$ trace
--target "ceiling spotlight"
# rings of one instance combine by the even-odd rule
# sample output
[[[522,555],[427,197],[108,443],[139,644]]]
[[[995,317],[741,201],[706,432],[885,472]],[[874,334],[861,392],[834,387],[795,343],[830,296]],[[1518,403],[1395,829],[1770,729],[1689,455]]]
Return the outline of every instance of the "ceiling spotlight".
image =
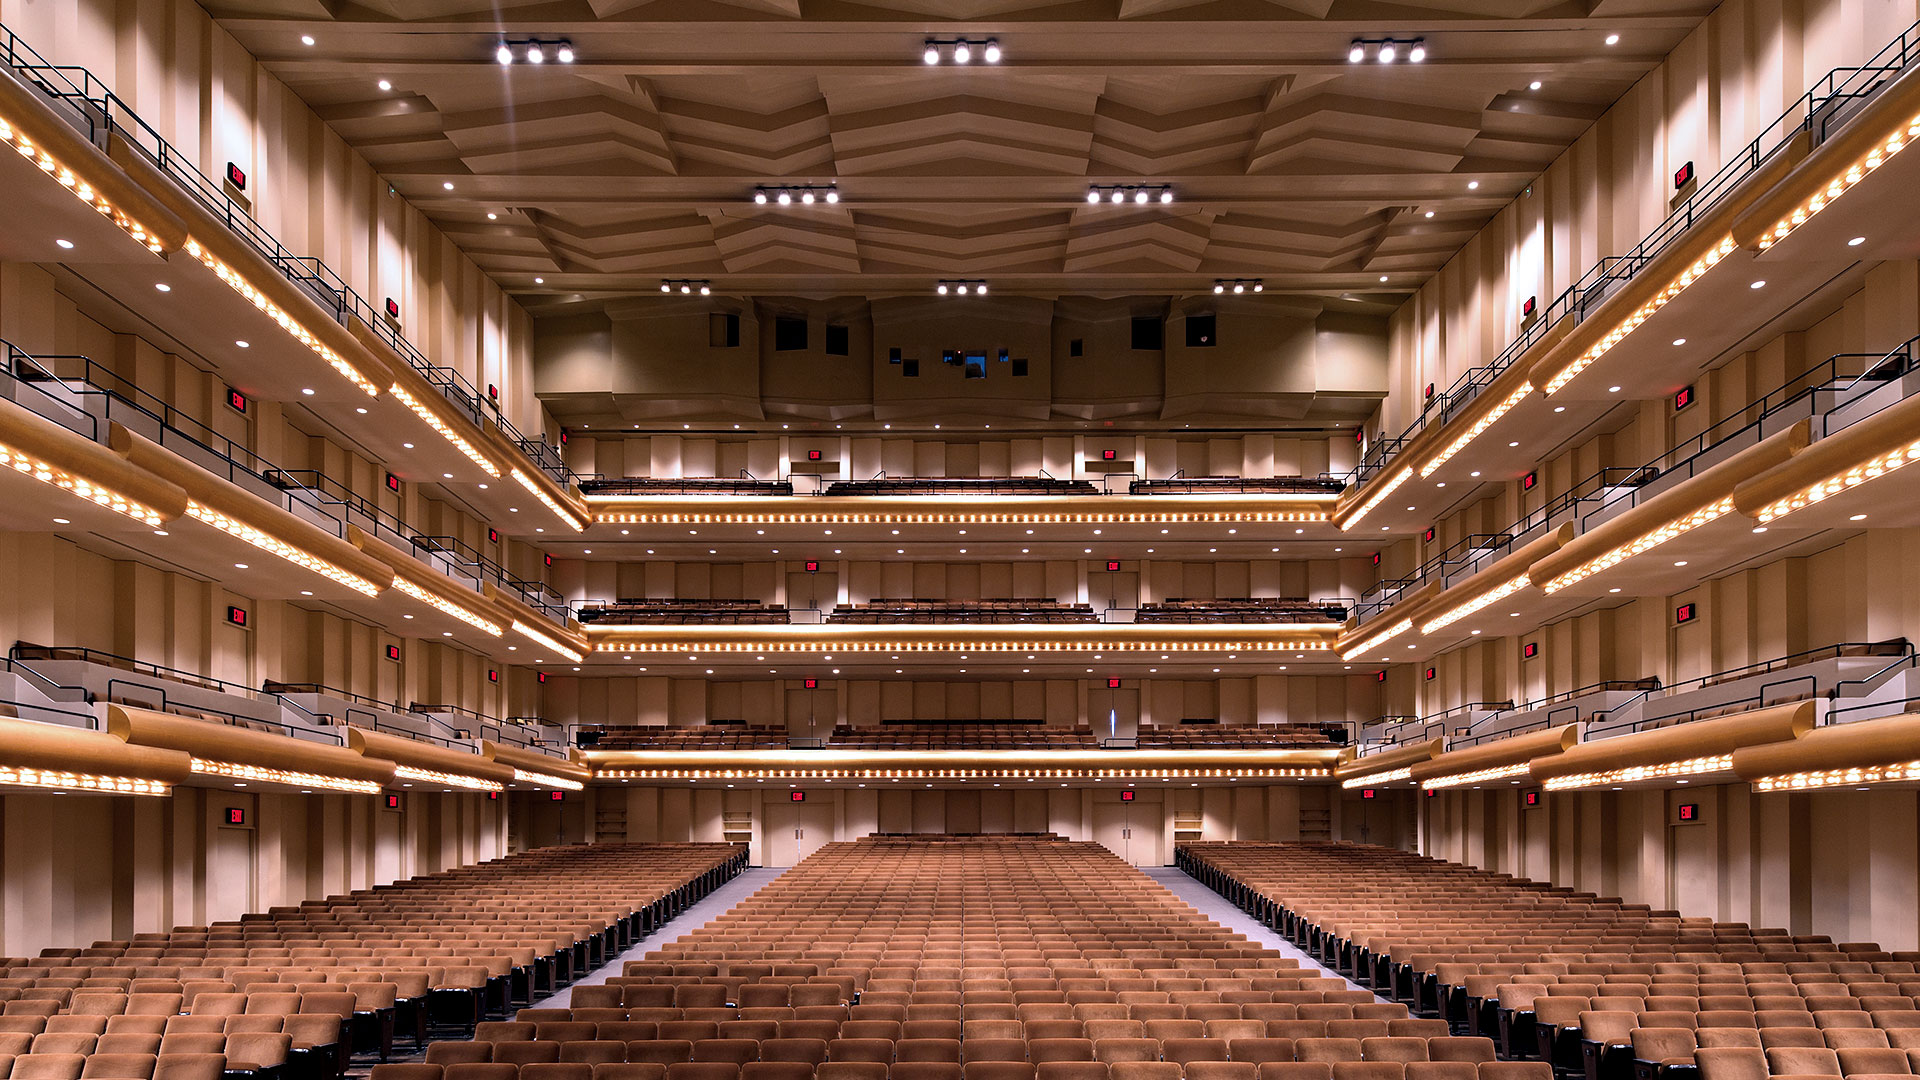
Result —
[[[801,201],[803,204],[810,205],[815,201],[815,197],[811,189],[805,189],[801,195]]]
[[[837,204],[839,197],[835,186],[829,185],[824,196],[825,201],[829,204]]]
[[[937,282],[936,293],[940,295],[946,295],[951,291],[957,295],[964,296],[971,294],[978,295],[986,295],[987,291],[986,282],[978,279],[944,279]]]
[[[1540,80],[1535,80],[1529,83],[1529,90],[1537,91],[1542,88],[1542,84]]]
[[[1001,59],[1002,54],[996,40],[989,38],[986,43],[982,54],[987,63],[998,63]]]
[[[669,284],[663,281],[660,287],[661,292],[666,293],[672,292]]]
[[[1237,294],[1245,292],[1245,287],[1243,283],[1235,282],[1233,286],[1233,292]]]
[[[924,63],[928,65],[934,65],[938,63],[940,58],[940,54],[937,45],[932,41],[928,41],[923,56]]]
[[[1124,201],[1124,192],[1122,188],[1117,187],[1111,192],[1110,201],[1116,205]]]
[[[1608,35],[1605,39],[1605,44],[1609,46],[1616,45],[1620,39],[1620,35],[1616,33]]]
[[[777,196],[777,202],[781,205],[790,205],[792,201],[792,197],[789,191],[782,189]]]
[[[1381,43],[1376,55],[1378,62],[1385,64],[1393,62],[1397,56],[1397,44],[1390,39]]]
[[[1423,39],[1416,39],[1409,48],[1408,58],[1410,62],[1417,63],[1423,62],[1426,57],[1426,49]]]
[[[765,205],[768,201],[768,197],[764,188],[756,188],[753,197],[754,204]]]
[[[498,63],[504,66],[512,64],[514,57],[511,47],[507,43],[503,42],[498,45],[495,53],[495,57]]]
[[[315,43],[315,39],[310,35],[302,35],[301,40],[302,44],[308,46],[313,46]]]
[[[1365,57],[1365,43],[1359,40],[1354,40],[1351,45],[1348,57],[1349,63],[1359,63],[1363,61]]]
[[[1101,197],[1101,193],[1097,187],[1090,187],[1087,196],[1087,201],[1091,204],[1099,204]]]
[[[948,292],[948,287],[946,283],[942,282],[937,285],[936,290],[937,294],[942,295],[946,295]]]
[[[702,282],[699,287],[699,293],[704,296],[711,295],[711,288],[709,284]]]
[[[977,295],[986,295],[988,290],[985,282],[978,282],[975,287],[975,291]]]
[[[1215,282],[1213,289],[1214,294],[1220,294],[1224,292],[1225,288],[1224,284],[1220,282]]]
[[[969,286],[963,283],[957,286],[956,291],[958,295],[967,295],[969,291]]]
[[[380,79],[377,84],[378,88],[382,91],[390,91],[392,88],[391,81],[384,79]]]
[[[569,64],[574,62],[575,58],[575,54],[570,42],[562,41],[559,45],[556,53],[556,57],[559,62]]]
[[[1143,188],[1137,188],[1134,194],[1134,200],[1136,204],[1144,204],[1148,202],[1149,198],[1148,192]]]
[[[971,59],[971,51],[969,43],[962,39],[954,45],[953,52],[953,58],[956,63],[968,63]]]
[[[1159,201],[1163,204],[1170,204],[1173,200],[1173,193],[1170,186],[1163,186],[1159,194]]]
[[[680,292],[683,294],[690,294],[692,290],[690,284],[683,282],[680,286]]]
[[[1250,290],[1256,293],[1262,292],[1264,287],[1263,279],[1216,279],[1213,291],[1217,294],[1223,293],[1229,289],[1236,294],[1240,294]]]

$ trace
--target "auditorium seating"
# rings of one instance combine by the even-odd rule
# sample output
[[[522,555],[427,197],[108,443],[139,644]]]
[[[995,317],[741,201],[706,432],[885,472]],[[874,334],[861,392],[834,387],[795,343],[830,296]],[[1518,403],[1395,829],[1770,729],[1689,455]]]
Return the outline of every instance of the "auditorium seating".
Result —
[[[1321,747],[1335,742],[1326,727],[1319,725],[1288,725],[1284,724],[1228,725],[1213,723],[1185,723],[1175,726],[1140,725],[1137,732],[1136,745],[1141,750],[1248,748]]]
[[[37,958],[0,958],[0,1061],[18,1078],[24,1060],[31,1075],[120,1080],[216,1080],[241,1074],[261,1080],[321,1080],[344,1075],[353,1051],[389,1053],[397,1026],[423,1044],[432,1019],[467,1029],[544,989],[556,988],[647,933],[745,867],[745,846],[720,844],[600,845],[544,849],[220,923],[97,943],[86,949],[50,949]]]
[[[1141,495],[1212,494],[1338,494],[1345,486],[1345,480],[1293,477],[1247,478],[1224,476],[1158,478],[1131,481],[1129,488],[1130,494]]]
[[[740,624],[785,624],[791,620],[786,605],[769,605],[753,599],[735,598],[622,598],[608,603],[594,603],[581,606],[576,613],[579,622],[612,625],[637,625],[660,624],[674,625],[719,623]]]
[[[935,495],[1007,495],[1030,496],[1061,495],[1094,495],[1098,493],[1090,481],[1023,476],[1019,477],[947,477],[937,478],[883,477],[866,480],[840,481],[829,484],[825,493],[832,496]]]
[[[786,749],[789,745],[790,736],[787,727],[757,725],[713,723],[690,727],[583,725],[578,733],[580,745],[605,750],[708,751],[758,749]]]
[[[1326,961],[1420,1011],[1497,1040],[1506,1056],[1535,1058],[1591,1080],[1763,1080],[1767,1077],[1899,1073],[1920,1060],[1920,954],[1689,917],[1389,849],[1361,845],[1201,843],[1178,848],[1178,865]]]
[[[375,1080],[543,1080],[1124,1080],[1551,1080],[1543,1065],[1496,1062],[1491,1039],[1451,1036],[1444,1021],[1411,1018],[1405,1005],[1382,1002],[1208,921],[1101,846],[1044,836],[906,836],[830,844],[716,920],[632,962],[605,985],[575,987],[567,1008],[521,1009],[513,1022],[482,1024],[471,1043],[434,1043],[426,1068],[376,1068]]]
[[[875,598],[860,604],[840,604],[829,614],[829,621],[841,623],[1038,623],[1090,623],[1098,620],[1090,605],[1083,603],[1065,603],[1047,598],[1004,598],[969,600],[888,598]]]
[[[1343,606],[1299,598],[1218,598],[1206,599],[1170,598],[1160,602],[1141,604],[1134,621],[1142,623],[1297,623],[1342,622],[1347,618],[1347,609]]]
[[[616,478],[599,477],[580,480],[582,494],[609,496],[670,495],[794,495],[792,483],[784,480],[762,480],[745,477],[694,477],[678,478],[624,477]]]
[[[1036,750],[1095,749],[1099,746],[1090,727],[1050,727],[1039,721],[1003,722],[925,724],[921,723],[885,723],[876,727],[835,726],[829,738],[829,747],[833,749],[892,750],[982,749],[989,750]]]

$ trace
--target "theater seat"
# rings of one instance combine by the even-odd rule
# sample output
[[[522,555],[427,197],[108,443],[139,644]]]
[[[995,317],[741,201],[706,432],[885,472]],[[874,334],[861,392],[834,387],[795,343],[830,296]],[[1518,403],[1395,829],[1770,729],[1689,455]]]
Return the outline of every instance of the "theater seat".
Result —
[[[152,1080],[222,1080],[226,1064],[223,1054],[183,1054],[162,1055],[157,1058]],[[489,1080],[489,1078],[470,1077],[465,1080]]]

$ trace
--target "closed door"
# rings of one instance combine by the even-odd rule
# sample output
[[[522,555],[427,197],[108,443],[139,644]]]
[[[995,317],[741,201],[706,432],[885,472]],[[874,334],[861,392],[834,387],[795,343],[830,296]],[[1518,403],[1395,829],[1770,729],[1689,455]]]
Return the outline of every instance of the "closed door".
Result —
[[[764,816],[763,848],[768,866],[792,866],[834,839],[836,811],[830,802],[794,802],[770,803]]]
[[[1162,850],[1163,821],[1161,803],[1116,801],[1098,801],[1093,804],[1093,839],[1131,864],[1142,866],[1161,866],[1166,860]]]

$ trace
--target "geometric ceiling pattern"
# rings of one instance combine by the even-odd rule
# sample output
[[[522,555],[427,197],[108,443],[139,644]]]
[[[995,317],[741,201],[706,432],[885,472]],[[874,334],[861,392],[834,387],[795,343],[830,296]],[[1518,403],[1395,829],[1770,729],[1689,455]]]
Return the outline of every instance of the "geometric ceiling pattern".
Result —
[[[729,293],[869,296],[924,291],[935,277],[989,277],[1003,293],[1105,295],[1202,292],[1215,277],[1263,277],[1270,292],[1395,304],[1428,277],[1705,16],[1713,0],[1085,0],[1057,4],[988,0],[206,0],[225,26],[482,267],[532,307],[656,291],[662,277],[703,277]],[[998,40],[1002,63],[926,66],[919,57],[927,36]],[[500,38],[570,39],[577,62],[501,67],[492,57]],[[1424,38],[1425,63],[1348,63],[1353,38]],[[835,183],[837,205],[754,205],[755,186]],[[1173,204],[1087,204],[1091,184],[1172,184]]]

